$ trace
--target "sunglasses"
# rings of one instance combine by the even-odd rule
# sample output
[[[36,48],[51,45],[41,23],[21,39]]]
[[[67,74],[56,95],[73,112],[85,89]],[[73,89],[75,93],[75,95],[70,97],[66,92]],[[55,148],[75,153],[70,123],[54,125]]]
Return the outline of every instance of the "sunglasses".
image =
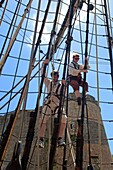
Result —
[[[73,59],[79,60],[79,58],[75,58]]]

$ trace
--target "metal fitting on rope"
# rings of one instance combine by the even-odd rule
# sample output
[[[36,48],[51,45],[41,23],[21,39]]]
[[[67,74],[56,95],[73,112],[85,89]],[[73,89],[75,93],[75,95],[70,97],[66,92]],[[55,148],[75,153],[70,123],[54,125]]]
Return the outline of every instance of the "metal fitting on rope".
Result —
[[[28,14],[28,10],[29,11],[27,7],[25,10]]]
[[[54,35],[56,35],[56,31],[52,30],[51,34]]]
[[[73,39],[72,35],[71,37],[70,35],[67,40],[65,42],[66,44],[70,43]]]

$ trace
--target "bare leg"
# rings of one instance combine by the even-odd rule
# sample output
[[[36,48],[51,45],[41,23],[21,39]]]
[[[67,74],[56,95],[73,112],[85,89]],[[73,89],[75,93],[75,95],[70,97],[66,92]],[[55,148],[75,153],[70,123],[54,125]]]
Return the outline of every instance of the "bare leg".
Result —
[[[79,91],[80,90],[76,90],[75,92],[76,98],[81,97],[81,95]]]
[[[59,137],[63,138],[64,136],[64,134],[66,126],[66,122],[67,116],[66,115],[62,115],[61,124],[60,124]]]
[[[40,132],[39,136],[40,138],[44,138],[44,136],[46,128],[46,124],[47,123],[43,122],[41,128],[40,127]]]
[[[60,127],[59,136],[59,137],[63,138],[66,126],[66,123],[61,123]]]

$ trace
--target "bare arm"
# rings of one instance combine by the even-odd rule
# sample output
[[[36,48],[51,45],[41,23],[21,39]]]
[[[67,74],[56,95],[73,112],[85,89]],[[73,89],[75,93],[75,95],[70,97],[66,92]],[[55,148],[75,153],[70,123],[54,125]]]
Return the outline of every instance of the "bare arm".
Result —
[[[45,72],[44,79],[44,83],[47,88],[50,83],[50,79],[48,77],[47,79],[47,74]],[[41,75],[43,76],[44,65],[49,63],[49,60],[47,59],[43,61],[41,71]]]
[[[88,72],[86,69],[85,70],[83,65],[79,65],[79,69],[75,69],[73,64],[71,63],[69,66],[69,75],[76,76],[78,76],[80,74],[78,73],[85,72],[87,73]]]

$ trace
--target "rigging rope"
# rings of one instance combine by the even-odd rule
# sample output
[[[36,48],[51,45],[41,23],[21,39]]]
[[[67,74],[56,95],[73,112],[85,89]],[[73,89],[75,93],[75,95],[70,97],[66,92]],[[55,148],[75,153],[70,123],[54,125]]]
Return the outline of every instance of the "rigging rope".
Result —
[[[10,24],[7,34],[5,38],[4,44],[3,44],[0,55],[0,60],[2,55],[2,54],[4,50],[8,37],[11,31],[12,30],[11,36],[12,38],[12,36],[16,22],[17,17],[17,13],[18,15],[17,10],[19,12],[20,5],[19,2],[18,3],[15,10],[13,14],[13,17]],[[11,28],[12,28],[13,25],[13,31]],[[13,23],[14,23],[15,24],[13,24]]]
[[[80,124],[81,128],[80,131],[81,129],[80,136],[81,134],[80,145],[80,149],[79,158],[78,167],[81,169],[83,169],[83,143],[84,145],[83,140],[83,136],[84,122],[84,113],[85,99],[86,101],[85,96],[85,83],[83,84],[82,99],[82,108],[81,119]],[[86,29],[86,38],[85,53],[85,64],[84,69],[87,69],[87,59],[88,45],[88,39],[89,25],[89,13],[90,9],[89,8],[90,0],[88,0],[87,9],[87,14]],[[84,82],[86,82],[86,73],[84,73]]]
[[[94,35],[94,34],[93,33],[93,35]],[[54,62],[54,61],[53,60],[53,62]]]
[[[1,160],[2,160],[0,163],[0,168],[2,166],[6,153],[10,140],[11,136],[13,132],[14,127],[16,123],[17,118],[19,113],[23,98],[25,94],[25,90],[26,90],[25,88],[22,92],[21,97],[19,101],[18,105],[15,112],[14,119],[14,120],[11,127],[7,142],[6,143],[4,150],[2,154]],[[30,0],[28,4],[27,3],[27,7],[21,21],[18,27],[19,28],[20,28],[23,21],[27,13],[29,8],[30,8],[32,1],[33,0]],[[8,49],[7,53],[5,54],[7,54],[6,57],[4,54],[4,57],[2,59],[5,57],[7,58],[7,56],[10,50],[12,46],[12,44]],[[18,32],[19,31],[18,29],[16,33],[15,31],[15,36],[13,37],[15,37],[12,41],[13,43],[14,41],[14,39],[15,39]],[[1,66],[3,66],[2,64]],[[2,67],[1,68],[2,70]]]
[[[63,101],[62,102],[63,98],[63,95],[64,85],[62,82],[62,85],[60,97],[60,101],[61,101],[59,106],[58,113],[58,122],[56,126],[55,128],[54,126],[54,131],[53,133],[51,145],[50,156],[50,161],[49,165],[50,165],[49,169],[52,170],[54,161],[55,154],[56,150],[56,146],[58,137],[59,127],[61,120],[61,116]],[[71,38],[70,39],[71,35],[71,28],[72,20],[74,13],[75,12],[73,7],[76,6],[74,5],[78,3],[75,1],[71,1],[67,14],[64,21],[62,25],[63,26],[62,30],[64,27],[64,25],[68,20],[69,24],[67,38],[67,39],[66,43],[67,41],[66,53],[64,65],[63,75],[62,80],[65,80],[66,69],[67,61],[67,57],[70,56],[70,52]],[[64,33],[59,31],[58,37],[61,36],[62,33]],[[57,38],[56,44],[60,43],[59,42],[59,41]],[[70,16],[67,21],[66,19],[69,14]]]
[[[36,56],[37,49],[40,43],[42,34],[45,24],[45,23],[49,9],[50,8],[51,0],[49,0],[47,6],[44,17],[41,28],[40,32],[35,48],[33,53],[32,60],[36,59],[35,58],[35,54]],[[34,129],[36,121],[37,116],[37,114],[39,118],[39,104],[41,96],[43,83],[44,79],[45,72],[46,68],[46,65],[44,68],[44,73],[43,73],[40,85],[39,94],[38,94],[36,106],[35,111],[35,115],[34,120],[35,118],[34,126],[32,128]],[[29,151],[28,149],[27,156],[26,153],[26,148],[28,148],[28,146],[27,141],[24,148],[24,151],[22,159],[22,165],[23,169],[26,169],[28,160],[29,158],[30,150]],[[29,149],[32,147],[31,146],[34,134],[33,132],[30,143],[29,144]],[[48,57],[49,56],[45,57],[48,58]]]
[[[0,25],[1,25],[5,12],[8,2],[8,0],[6,0],[5,6],[0,20]],[[2,5],[4,2],[4,0],[2,0],[0,3],[0,7],[2,7]]]
[[[112,52],[111,41],[111,37],[110,33],[109,26],[108,18],[106,17],[108,17],[107,6],[106,0],[104,0],[104,5],[105,13],[105,17],[107,26],[105,27],[107,27],[108,41],[108,47],[110,60],[111,68],[111,72],[112,86],[112,92],[113,90],[113,59]]]
[[[33,0],[29,0],[29,3],[27,5],[21,20],[15,32],[8,45],[8,47],[5,53],[0,62],[0,74],[1,74],[3,67],[7,59],[13,45],[17,36],[19,31],[26,16],[26,14],[27,14]]]

